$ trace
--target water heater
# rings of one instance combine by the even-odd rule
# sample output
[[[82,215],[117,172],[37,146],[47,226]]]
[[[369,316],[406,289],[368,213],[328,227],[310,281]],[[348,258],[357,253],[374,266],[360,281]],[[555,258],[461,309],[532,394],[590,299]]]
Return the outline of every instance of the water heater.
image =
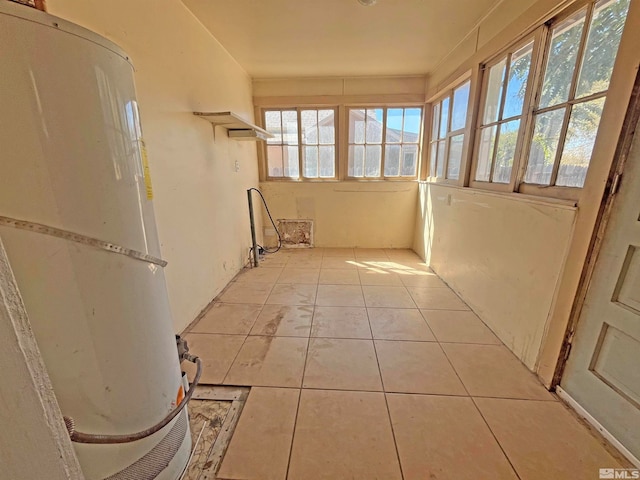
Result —
[[[133,68],[126,54],[114,44],[81,27],[28,7],[2,0],[0,12],[0,232],[62,413],[74,421],[76,430],[101,435],[120,435],[143,430],[165,418],[180,403],[182,380],[152,205],[153,187],[149,175],[133,81]],[[185,468],[190,452],[191,442],[186,409],[155,434],[135,442],[112,444],[73,444],[87,480],[118,479],[177,479]]]

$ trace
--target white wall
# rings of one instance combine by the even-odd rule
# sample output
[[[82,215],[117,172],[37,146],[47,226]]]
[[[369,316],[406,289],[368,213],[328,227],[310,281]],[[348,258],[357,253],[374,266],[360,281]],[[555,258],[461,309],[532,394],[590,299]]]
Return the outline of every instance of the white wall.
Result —
[[[83,476],[78,463],[48,376],[34,337],[1,240],[0,241],[0,364],[2,368],[2,380],[0,384],[0,423],[2,430],[0,437],[0,477],[9,480],[31,480],[36,479],[59,480],[83,480]]]
[[[425,183],[421,183],[416,235],[414,250],[426,259],[433,270],[455,290],[512,351],[531,369],[535,367],[557,286],[564,264],[574,225],[575,208],[563,205],[555,205],[515,195],[503,195],[476,190]]]
[[[218,128],[214,139],[211,124],[192,115],[192,111],[233,111],[249,121],[253,120],[252,88],[249,76],[179,0],[48,0],[49,12],[91,29],[120,45],[131,57],[136,70],[135,77],[155,196],[155,209],[163,256],[169,263],[165,270],[176,332],[185,328],[228,282],[246,262],[250,242],[246,189],[259,183],[255,143],[228,140],[225,130]]]
[[[282,218],[291,219],[314,219],[314,244],[319,247],[402,248],[412,248],[415,221],[416,203],[418,186],[416,182],[339,182],[325,183],[263,182],[260,187],[265,196],[274,219]],[[265,223],[265,228],[269,229],[268,218]]]

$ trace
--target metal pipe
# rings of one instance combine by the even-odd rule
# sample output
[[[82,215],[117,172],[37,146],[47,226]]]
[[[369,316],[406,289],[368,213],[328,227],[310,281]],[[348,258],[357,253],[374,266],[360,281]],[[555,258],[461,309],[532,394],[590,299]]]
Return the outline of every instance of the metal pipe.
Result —
[[[254,215],[252,196],[252,189],[248,189],[247,192],[249,210],[251,231],[252,243],[253,259],[253,263],[254,267],[258,267],[258,247],[256,237]]]
[[[162,429],[172,421],[185,407],[193,395],[202,373],[202,362],[198,357],[185,353],[184,358],[189,361],[196,364],[197,370],[193,381],[188,391],[183,399],[174,410],[171,411],[163,420],[151,427],[139,432],[121,435],[110,435],[94,434],[79,432],[75,430],[75,424],[72,418],[64,417],[65,422],[72,442],[91,444],[113,444],[130,443],[148,437]]]

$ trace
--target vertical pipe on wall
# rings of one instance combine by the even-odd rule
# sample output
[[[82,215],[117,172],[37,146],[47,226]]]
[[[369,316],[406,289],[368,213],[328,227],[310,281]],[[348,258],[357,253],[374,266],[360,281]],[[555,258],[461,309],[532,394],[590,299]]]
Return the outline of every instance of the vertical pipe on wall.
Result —
[[[252,189],[248,189],[247,194],[249,210],[252,243],[253,259],[253,263],[254,267],[258,267],[258,247],[257,245],[255,228],[254,213],[252,198]]]

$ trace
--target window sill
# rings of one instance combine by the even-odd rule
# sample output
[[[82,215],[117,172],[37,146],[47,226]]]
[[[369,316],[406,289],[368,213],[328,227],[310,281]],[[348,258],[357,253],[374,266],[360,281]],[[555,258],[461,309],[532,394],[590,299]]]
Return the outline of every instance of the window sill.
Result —
[[[498,197],[523,202],[548,206],[553,206],[564,209],[573,210],[577,210],[577,201],[558,198],[546,197],[514,192],[503,192],[492,190],[485,190],[478,188],[464,187],[440,182],[420,181],[420,184],[425,184],[462,191],[467,194]]]

